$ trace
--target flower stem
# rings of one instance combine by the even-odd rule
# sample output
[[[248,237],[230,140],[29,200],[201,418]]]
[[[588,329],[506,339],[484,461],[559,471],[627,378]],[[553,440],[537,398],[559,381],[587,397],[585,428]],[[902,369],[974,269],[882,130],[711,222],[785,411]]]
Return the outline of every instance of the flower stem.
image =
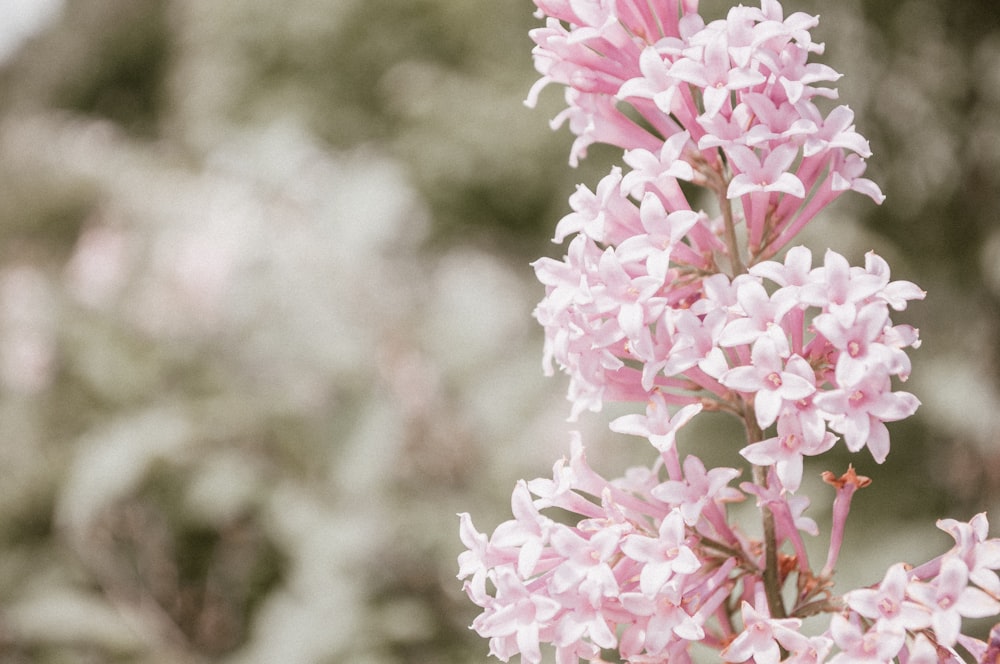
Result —
[[[735,220],[731,201],[727,195],[729,181],[728,170],[724,162],[711,165],[703,163],[699,170],[704,177],[703,186],[715,193],[723,220],[726,249],[729,255],[730,263],[731,277],[746,273],[747,269],[741,255],[740,247],[735,227]]]
[[[747,269],[741,257],[739,244],[735,228],[735,222],[733,214],[731,201],[726,196],[726,192],[724,188],[720,188],[717,192],[719,204],[723,218],[725,230],[725,238],[730,259],[730,264],[733,276],[746,273]]]
[[[767,503],[761,505],[761,511],[763,530],[763,539],[765,562],[763,577],[765,593],[770,614],[772,618],[783,618],[787,617],[786,611],[781,594],[781,582],[778,564],[778,556],[775,517]],[[753,409],[748,406],[745,411],[744,419],[747,431],[748,442],[752,444],[763,440],[763,433],[757,423]],[[754,483],[763,488],[767,489],[767,470],[764,466],[752,465]]]

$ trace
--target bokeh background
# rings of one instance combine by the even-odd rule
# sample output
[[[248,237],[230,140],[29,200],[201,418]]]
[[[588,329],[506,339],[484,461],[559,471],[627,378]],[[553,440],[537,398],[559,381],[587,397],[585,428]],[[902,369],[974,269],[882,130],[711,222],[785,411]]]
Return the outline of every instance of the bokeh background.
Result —
[[[541,336],[529,313],[541,294],[528,263],[542,254],[560,255],[548,239],[576,182],[595,183],[619,154],[600,148],[576,171],[566,165],[570,135],[547,129],[562,97],[553,87],[534,111],[521,104],[535,77],[527,31],[537,23],[530,0],[0,0],[0,662],[408,664],[486,661],[486,644],[466,628],[476,613],[456,581],[457,511],[470,511],[483,531],[508,517],[510,490],[517,478],[544,476],[568,445],[564,381],[541,376]],[[915,419],[893,426],[893,452],[883,466],[837,454],[810,466],[810,477],[854,463],[876,483],[857,497],[839,580],[871,584],[894,560],[922,561],[948,545],[933,519],[1000,509],[1000,17],[995,0],[786,0],[786,9],[822,14],[817,38],[828,43],[824,60],[846,74],[839,88],[876,153],[868,169],[889,197],[880,209],[863,197],[842,200],[803,238],[818,252],[830,245],[858,260],[871,248],[889,259],[896,277],[914,280],[930,293],[901,317],[923,330],[909,388],[925,403]],[[610,435],[604,414],[580,421],[593,465],[610,477],[652,457],[638,442]],[[723,463],[738,464],[731,428],[706,418],[682,442]],[[814,517],[824,521],[831,493],[813,479]],[[722,2],[705,0],[703,14],[720,16]]]

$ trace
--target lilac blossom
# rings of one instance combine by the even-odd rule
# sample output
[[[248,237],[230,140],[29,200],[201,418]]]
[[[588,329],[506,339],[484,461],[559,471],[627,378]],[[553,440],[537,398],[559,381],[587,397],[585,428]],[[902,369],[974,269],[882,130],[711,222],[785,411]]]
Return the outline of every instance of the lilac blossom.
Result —
[[[530,106],[549,83],[564,86],[566,107],[552,122],[576,135],[569,160],[575,165],[595,141],[621,148],[622,160],[595,188],[580,184],[554,234],[556,243],[568,242],[563,259],[543,258],[533,264],[546,293],[533,313],[546,332],[542,368],[567,374],[571,421],[614,400],[634,408],[610,422],[610,430],[648,440],[654,461],[609,480],[589,466],[580,434],[572,433],[570,455],[554,464],[551,477],[516,483],[511,502],[513,516],[490,536],[477,532],[468,514],[460,514],[459,576],[470,600],[484,610],[473,624],[500,660],[540,661],[542,644],[550,644],[559,664],[602,661],[601,650],[615,650],[621,662],[690,662],[692,643],[715,650],[722,661],[772,664],[961,662],[958,647],[980,660],[1000,651],[1000,637],[987,643],[963,634],[964,620],[1000,615],[1000,540],[989,538],[987,516],[938,522],[955,540],[954,548],[921,565],[893,564],[879,583],[834,594],[833,582],[854,494],[873,481],[853,471],[821,474],[835,490],[826,560],[815,572],[802,535],[820,535],[805,490],[806,457],[820,458],[841,440],[851,454],[865,449],[882,464],[892,449],[889,424],[913,415],[921,402],[898,386],[912,371],[908,351],[920,345],[918,330],[891,319],[926,294],[912,282],[891,280],[888,262],[870,252],[861,267],[831,249],[816,266],[810,248],[788,245],[807,224],[843,192],[853,190],[882,203],[880,188],[863,176],[871,150],[845,104],[824,114],[814,101],[836,99],[839,73],[811,58],[824,50],[809,35],[819,19],[800,12],[785,16],[779,0],[732,8],[723,19],[705,21],[695,0],[535,0],[546,26],[532,31],[540,80],[528,94]],[[681,455],[688,424],[708,411],[735,416],[747,434],[741,446],[717,446],[732,455],[734,467],[707,467],[698,454]],[[751,530],[734,521],[730,505],[754,497],[761,527]],[[714,212],[698,208],[691,186],[714,198]],[[802,625],[817,616],[819,627],[805,635]],[[749,463],[751,480],[730,486],[744,471]]]

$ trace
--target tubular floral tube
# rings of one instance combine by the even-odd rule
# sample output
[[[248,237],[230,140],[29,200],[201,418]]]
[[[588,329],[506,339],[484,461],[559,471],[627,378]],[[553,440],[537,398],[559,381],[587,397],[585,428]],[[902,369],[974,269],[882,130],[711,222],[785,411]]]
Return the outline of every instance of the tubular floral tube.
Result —
[[[552,123],[576,134],[569,161],[575,165],[596,141],[623,149],[622,161],[592,189],[582,184],[569,200],[571,211],[556,225],[555,242],[569,240],[563,260],[543,258],[533,264],[546,293],[533,314],[545,330],[544,369],[568,375],[571,420],[610,401],[636,402],[638,411],[611,421],[611,430],[648,439],[655,453],[651,465],[610,481],[589,466],[579,434],[571,433],[570,455],[556,462],[551,477],[518,482],[512,497],[513,518],[488,535],[477,531],[469,514],[461,514],[459,575],[469,599],[483,610],[471,627],[489,641],[490,653],[505,662],[518,653],[523,663],[541,662],[544,644],[560,663],[599,662],[608,650],[623,662],[690,662],[693,643],[716,651],[720,660],[761,664],[819,662],[994,662],[998,639],[986,643],[962,634],[963,620],[1000,614],[1000,540],[989,538],[986,516],[938,522],[956,541],[954,548],[918,567],[894,564],[879,583],[835,596],[832,581],[853,493],[870,482],[854,473],[824,475],[835,491],[829,553],[823,569],[812,571],[802,536],[819,534],[801,490],[804,457],[820,455],[840,444],[883,463],[891,448],[886,423],[912,416],[920,401],[898,387],[911,373],[907,350],[919,346],[918,331],[890,318],[926,294],[911,282],[891,280],[889,264],[872,252],[859,267],[829,249],[818,262],[806,246],[789,246],[799,230],[842,193],[851,189],[882,203],[879,186],[863,177],[869,144],[855,129],[850,107],[836,104],[838,72],[810,59],[824,50],[810,35],[819,18],[785,11],[777,0],[762,0],[759,7],[734,6],[724,18],[705,21],[695,0],[535,0],[544,26],[532,31],[535,64],[542,77],[529,93],[530,106],[547,84],[564,86],[567,106]],[[683,426],[706,410],[729,413],[743,423],[747,437],[734,445],[733,467],[708,468],[696,455],[681,456],[676,440]],[[729,516],[728,505],[752,496],[759,508],[761,537],[751,537]],[[826,626],[803,633],[803,618],[820,616]],[[702,198],[714,202],[715,215],[698,207]],[[749,480],[732,486],[747,464]]]

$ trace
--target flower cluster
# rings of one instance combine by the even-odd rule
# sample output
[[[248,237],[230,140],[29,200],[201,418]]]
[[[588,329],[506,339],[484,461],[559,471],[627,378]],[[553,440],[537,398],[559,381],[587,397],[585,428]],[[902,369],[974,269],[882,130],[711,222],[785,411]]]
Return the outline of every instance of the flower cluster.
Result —
[[[757,465],[778,464],[778,477],[789,492],[799,489],[803,456],[826,452],[836,440],[826,427],[841,435],[851,452],[866,446],[880,463],[890,451],[885,422],[906,418],[916,410],[919,401],[910,393],[892,390],[892,377],[907,378],[911,366],[903,348],[919,344],[916,329],[892,323],[888,310],[905,308],[907,300],[924,297],[922,291],[909,282],[890,281],[888,264],[871,252],[863,268],[852,268],[842,256],[829,250],[823,265],[813,268],[811,252],[802,246],[791,249],[782,263],[763,261],[733,279],[720,272],[694,279],[684,276],[662,277],[661,255],[634,258],[636,244],[654,250],[652,234],[634,235],[616,247],[601,248],[582,233],[575,238],[565,261],[542,259],[535,264],[540,279],[548,289],[535,314],[546,328],[546,359],[549,372],[553,360],[569,374],[574,417],[583,409],[600,410],[604,399],[695,404],[742,413],[744,403],[752,407],[756,424],[763,430],[776,423],[776,436],[747,446],[743,456]],[[629,420],[629,431],[642,435],[661,426],[667,410],[659,407],[646,418]]]
[[[817,524],[803,513],[810,503],[805,496],[789,497],[750,482],[729,486],[741,473],[736,468],[707,468],[691,454],[680,465],[676,446],[664,440],[658,460],[651,468],[634,468],[623,478],[608,482],[588,465],[579,438],[574,436],[571,457],[556,462],[552,477],[517,483],[512,498],[513,519],[501,524],[490,537],[476,530],[469,515],[461,513],[461,539],[468,549],[458,560],[468,597],[483,610],[471,627],[490,640],[490,653],[505,661],[518,652],[524,662],[541,662],[541,643],[553,645],[558,663],[600,662],[602,649],[615,649],[623,661],[645,664],[691,662],[691,643],[717,649],[723,662],[853,664],[859,662],[924,664],[965,662],[956,645],[982,663],[989,648],[1000,653],[1000,637],[992,645],[961,634],[961,618],[981,618],[1000,614],[1000,539],[989,539],[986,515],[979,514],[968,523],[942,519],[937,525],[955,538],[953,549],[915,569],[896,563],[877,586],[853,590],[838,598],[830,592],[831,580],[852,493],[870,482],[850,470],[841,477],[826,479],[837,490],[827,563],[819,574],[812,573],[801,533],[818,534]],[[767,552],[762,542],[747,537],[726,521],[726,505],[749,496],[768,507],[775,518],[775,546],[791,549],[777,560],[778,584],[796,575],[794,604],[778,617],[767,601]],[[822,613],[831,613],[829,629],[809,637],[800,631],[804,618]],[[573,527],[543,513],[554,508],[579,517]],[[697,407],[678,414],[675,428],[697,413]]]
[[[1000,540],[989,540],[984,514],[967,523],[940,522],[956,539],[955,549],[917,568],[894,565],[880,585],[835,596],[831,587],[852,495],[871,481],[852,471],[823,477],[835,490],[827,559],[817,573],[809,562],[801,534],[819,534],[801,487],[804,457],[824,453],[841,440],[852,453],[865,448],[881,464],[891,449],[886,423],[912,416],[920,402],[897,386],[911,373],[907,349],[919,346],[918,331],[889,317],[925,294],[911,282],[891,280],[888,263],[872,252],[859,267],[831,250],[818,263],[808,248],[789,245],[799,231],[842,192],[854,189],[881,203],[881,190],[862,176],[870,150],[846,105],[822,113],[816,101],[832,107],[838,72],[808,59],[823,49],[809,35],[818,18],[799,13],[785,17],[778,0],[732,9],[724,20],[704,22],[694,0],[535,0],[546,26],[533,31],[535,63],[543,77],[529,95],[529,106],[547,83],[565,85],[567,107],[552,124],[568,123],[576,138],[569,161],[575,165],[594,141],[623,148],[623,160],[591,190],[582,184],[570,199],[571,212],[556,225],[555,242],[569,241],[565,258],[534,263],[546,293],[534,314],[545,330],[544,369],[568,373],[572,419],[609,401],[639,402],[646,409],[611,421],[612,431],[646,437],[659,453],[655,463],[609,482],[589,467],[577,436],[569,459],[557,462],[552,479],[518,483],[512,498],[513,518],[487,537],[461,514],[460,578],[482,613],[473,624],[498,658],[540,662],[542,642],[553,645],[560,664],[599,660],[607,648],[627,662],[689,662],[692,642],[714,649],[728,662],[961,662],[958,647],[980,660],[999,647],[961,635],[961,620],[1000,613]],[[748,438],[739,452],[752,469],[752,480],[730,486],[743,472],[736,468],[707,468],[697,456],[680,457],[677,430],[705,409],[731,413],[744,423]],[[760,506],[763,537],[752,539],[729,521],[726,504],[750,497]],[[800,631],[804,617],[828,613],[829,628],[811,637]],[[550,508],[578,516],[573,526],[542,513]]]

